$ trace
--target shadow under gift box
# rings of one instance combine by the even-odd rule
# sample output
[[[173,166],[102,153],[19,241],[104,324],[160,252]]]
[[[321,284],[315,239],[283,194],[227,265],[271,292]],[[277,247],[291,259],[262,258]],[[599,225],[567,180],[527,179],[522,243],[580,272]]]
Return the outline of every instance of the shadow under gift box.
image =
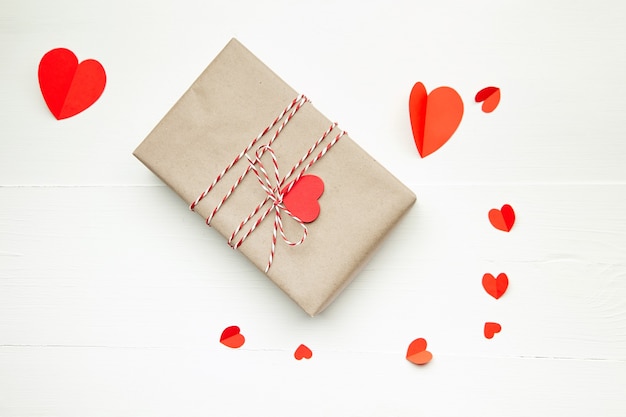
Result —
[[[137,148],[133,154],[188,203],[194,202],[213,181],[298,95],[295,91],[236,40],[232,39]],[[346,287],[386,234],[415,202],[415,195],[345,134],[306,172],[322,178],[325,187],[319,202],[321,210],[318,218],[307,225],[309,235],[300,246],[288,246],[278,235],[273,262],[266,275],[311,316],[318,314]],[[333,123],[308,102],[300,108],[272,144],[282,179]],[[212,219],[211,226],[228,239],[235,229],[267,196],[254,173],[250,172]],[[238,249],[263,272],[267,268],[276,214],[273,209]],[[205,219],[209,216],[235,182],[251,163],[244,156],[216,185],[194,210]],[[299,223],[289,216],[282,214],[286,237],[295,242],[301,237],[303,229]],[[302,165],[306,165],[326,145],[342,131],[336,126],[320,145]],[[254,160],[256,150],[270,140],[279,123],[258,141],[248,154]],[[268,152],[261,159],[270,178],[274,178],[274,168]],[[300,168],[283,183],[288,183],[296,178]],[[244,228],[241,235],[254,223],[254,218]],[[272,205],[268,202],[261,212]]]

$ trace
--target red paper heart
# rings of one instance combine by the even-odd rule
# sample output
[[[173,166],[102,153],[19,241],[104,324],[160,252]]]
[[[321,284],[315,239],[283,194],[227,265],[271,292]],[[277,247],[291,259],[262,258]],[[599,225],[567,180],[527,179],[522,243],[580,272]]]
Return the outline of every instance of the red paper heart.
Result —
[[[48,107],[57,120],[61,120],[76,115],[89,107],[102,95],[106,82],[106,76],[104,68],[97,60],[87,59],[79,64],[77,58],[73,52],[64,48],[57,48],[46,53],[42,58],[39,65],[38,75],[41,92]]]
[[[482,284],[487,293],[494,297],[495,299],[499,299],[506,291],[508,287],[508,277],[505,273],[501,273],[496,277],[489,273],[483,275]]]
[[[476,102],[482,102],[482,111],[486,113],[492,112],[498,106],[500,99],[500,89],[497,87],[490,86],[492,87],[487,87],[481,90],[476,94],[475,99]]]
[[[238,348],[242,346],[245,342],[245,338],[240,332],[240,328],[237,326],[230,326],[225,329],[222,333],[220,338],[220,342],[226,346],[232,348]]]
[[[484,326],[484,336],[489,339],[492,339],[497,332],[498,334],[501,330],[501,325],[497,323],[493,322],[486,322]]]
[[[413,341],[408,347],[406,355],[406,359],[411,362],[418,365],[423,365],[431,361],[432,357],[432,353],[426,350],[427,344],[426,340],[422,338],[418,338]]]
[[[294,184],[290,191],[285,194],[283,198],[283,203],[288,210],[295,216],[305,223],[309,223],[315,220],[320,215],[320,206],[318,201],[324,190],[324,184],[321,178],[314,175],[304,175]],[[287,186],[283,191],[287,189]]]
[[[308,347],[301,343],[295,351],[294,354],[295,359],[299,360],[304,359],[310,359],[312,356],[312,352]]]
[[[436,151],[447,142],[460,124],[463,114],[463,101],[457,92],[449,87],[439,87],[427,94],[425,86],[419,81],[412,89],[409,100],[409,111],[413,135],[419,153],[422,158]]]
[[[494,208],[490,210],[488,216],[491,223],[495,228],[507,232],[509,232],[512,228],[515,222],[515,214],[513,209],[510,205],[506,204],[499,210]]]

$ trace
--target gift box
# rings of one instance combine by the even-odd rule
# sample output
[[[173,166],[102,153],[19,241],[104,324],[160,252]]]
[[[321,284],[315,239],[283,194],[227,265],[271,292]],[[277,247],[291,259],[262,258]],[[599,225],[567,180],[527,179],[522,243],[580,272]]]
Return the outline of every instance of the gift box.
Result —
[[[241,252],[311,316],[318,314],[347,286],[386,234],[415,202],[415,195],[362,149],[337,125],[320,113],[305,96],[299,95],[239,42],[233,38],[136,149],[133,154],[150,169],[226,239],[227,243]]]

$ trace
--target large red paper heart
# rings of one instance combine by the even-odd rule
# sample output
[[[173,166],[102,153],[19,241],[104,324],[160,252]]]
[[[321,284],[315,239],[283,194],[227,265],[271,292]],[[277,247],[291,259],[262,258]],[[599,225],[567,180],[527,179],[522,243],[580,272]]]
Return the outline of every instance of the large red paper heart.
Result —
[[[76,115],[89,107],[102,95],[106,82],[106,76],[104,68],[97,60],[87,59],[79,64],[77,58],[73,52],[64,48],[57,48],[46,53],[42,58],[39,65],[38,75],[41,92],[48,107],[57,120],[61,120]]]
[[[409,110],[414,140],[419,153],[422,158],[436,151],[447,142],[458,127],[461,121],[464,109],[462,99],[456,91],[449,87],[439,87],[427,94],[425,86],[419,81],[412,89],[409,100]]]
[[[510,205],[506,204],[499,210],[494,208],[489,211],[488,216],[491,224],[497,229],[507,232],[511,230],[515,222],[515,213],[513,209]]]
[[[495,299],[499,299],[506,291],[508,287],[508,277],[505,273],[501,273],[496,277],[489,273],[483,275],[482,284],[487,293],[494,297]]]
[[[418,365],[423,365],[429,362],[432,358],[432,353],[426,350],[427,344],[426,340],[422,338],[418,338],[413,341],[408,347],[406,355],[406,359],[411,362]]]
[[[234,349],[242,346],[245,342],[245,338],[240,332],[240,328],[237,326],[228,326],[222,333],[220,338],[220,342],[226,346]]]
[[[314,175],[304,175],[294,184],[290,191],[285,194],[283,198],[283,203],[290,212],[304,223],[309,223],[315,220],[320,215],[320,206],[318,201],[324,190],[324,184],[321,178]]]
[[[312,351],[305,345],[304,344],[300,344],[294,353],[294,355],[295,359],[299,360],[304,359],[310,359],[312,356]]]
[[[491,322],[486,322],[484,326],[484,336],[489,339],[492,339],[497,332],[498,334],[501,330],[501,326],[499,323]]]

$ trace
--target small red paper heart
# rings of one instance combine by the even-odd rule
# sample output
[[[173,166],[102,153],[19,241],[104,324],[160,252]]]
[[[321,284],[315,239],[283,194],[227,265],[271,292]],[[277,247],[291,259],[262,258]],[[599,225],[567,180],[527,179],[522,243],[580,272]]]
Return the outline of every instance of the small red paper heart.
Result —
[[[507,232],[509,232],[512,228],[515,222],[515,214],[513,209],[510,205],[506,204],[499,210],[494,208],[490,210],[488,216],[491,223],[495,228]]]
[[[501,325],[497,323],[493,322],[486,322],[484,326],[484,336],[488,339],[492,339],[497,332],[498,334],[501,330]]]
[[[283,199],[283,203],[289,212],[305,223],[313,222],[320,215],[320,206],[318,200],[323,193],[324,189],[324,184],[321,178],[314,175],[304,175],[292,186],[291,190],[284,195]],[[284,191],[289,187],[286,187],[282,190]]]
[[[106,81],[105,70],[99,62],[92,59],[88,59],[80,63],[73,52],[64,48],[57,48],[46,53],[42,58],[39,65],[38,75],[41,92],[48,107],[58,121],[75,115],[90,107],[101,95],[105,87]]]
[[[294,355],[295,359],[299,360],[306,359],[310,359],[312,356],[312,351],[306,346],[304,344],[300,344],[296,350],[295,349]]]
[[[508,287],[508,277],[505,273],[501,273],[496,277],[489,273],[483,275],[482,284],[487,293],[494,297],[495,299],[499,299],[506,291]]]
[[[222,333],[220,339],[220,343],[226,346],[234,349],[242,346],[245,342],[245,338],[240,332],[240,328],[237,326],[230,326],[225,329]]]
[[[498,106],[500,99],[500,89],[497,87],[490,86],[492,87],[487,87],[481,90],[476,94],[475,99],[476,103],[482,102],[482,111],[486,113],[490,113]]]
[[[413,341],[408,347],[406,355],[406,359],[411,362],[418,365],[423,365],[431,361],[432,357],[432,353],[426,350],[427,344],[426,340],[422,338],[418,338]]]
[[[422,158],[436,151],[447,142],[458,127],[463,116],[463,101],[457,92],[449,87],[439,87],[427,94],[425,86],[419,81],[412,89],[409,100],[409,112],[413,135],[419,153]]]

